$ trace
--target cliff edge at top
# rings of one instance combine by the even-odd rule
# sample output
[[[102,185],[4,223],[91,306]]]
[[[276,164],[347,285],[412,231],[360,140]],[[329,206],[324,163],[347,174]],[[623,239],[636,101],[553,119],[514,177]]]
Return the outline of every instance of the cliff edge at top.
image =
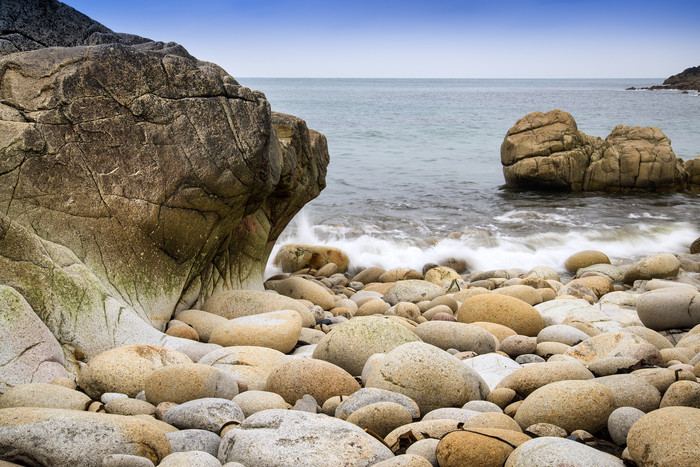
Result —
[[[176,345],[179,340],[161,333],[174,311],[202,305],[205,300],[223,290],[262,287],[264,268],[275,241],[296,212],[323,190],[329,158],[325,136],[307,128],[302,119],[273,112],[263,94],[244,87],[217,65],[194,59],[182,46],[114,32],[69,7],[54,0],[0,1],[0,271],[0,283],[17,291],[58,340],[69,358],[87,358],[105,349],[130,343]],[[18,313],[11,306],[3,313]]]

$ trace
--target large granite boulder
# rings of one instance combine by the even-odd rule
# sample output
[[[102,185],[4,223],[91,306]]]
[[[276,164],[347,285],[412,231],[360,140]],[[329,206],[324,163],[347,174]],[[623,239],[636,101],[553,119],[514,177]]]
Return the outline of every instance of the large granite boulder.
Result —
[[[300,118],[272,112],[263,94],[244,87],[218,66],[195,59],[176,43],[161,43],[134,36],[116,34],[65,5],[52,0],[21,0],[0,4],[0,150],[0,282],[17,290],[68,352],[82,359],[123,344],[181,345],[182,340],[161,333],[174,311],[200,307],[212,295],[229,289],[250,288],[262,290],[263,270],[276,239],[297,211],[323,189],[329,156],[324,136],[308,129]]]
[[[513,186],[535,189],[551,189],[577,191],[604,191],[613,192],[636,189],[641,190],[674,191],[684,190],[689,179],[688,173],[681,160],[676,158],[670,144],[670,139],[657,127],[631,127],[618,125],[605,140],[587,135],[578,130],[576,123],[571,115],[561,110],[553,110],[546,113],[534,112],[520,119],[507,133],[501,147],[501,159],[506,183]]]

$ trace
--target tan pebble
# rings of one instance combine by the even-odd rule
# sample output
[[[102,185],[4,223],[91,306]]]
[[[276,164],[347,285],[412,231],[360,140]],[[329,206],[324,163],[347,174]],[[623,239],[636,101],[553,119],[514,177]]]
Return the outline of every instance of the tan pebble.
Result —
[[[420,315],[420,310],[416,304],[408,302],[399,302],[395,307],[395,314],[398,316],[404,317],[415,321]]]
[[[177,406],[178,404],[173,402],[165,401],[167,402],[162,402],[160,403],[156,406],[155,415],[159,420],[162,420],[164,414],[170,409]]]
[[[457,314],[457,318],[459,322],[471,323],[479,321],[491,322],[507,326],[519,334],[535,337],[545,327],[542,317],[536,309],[524,301],[506,295],[492,294],[484,294],[472,297],[464,301]]]
[[[438,313],[433,316],[431,320],[438,321],[443,321],[456,322],[456,318],[450,313],[451,314],[445,313]]]
[[[543,288],[538,290],[542,298],[542,302],[545,302],[553,300],[557,297],[557,293],[554,289],[550,288]]]
[[[101,353],[91,359],[80,371],[78,378],[78,384],[92,399],[98,399],[104,392],[114,392],[126,394],[130,397],[134,397],[144,389],[145,381],[149,375],[157,369],[171,364],[192,363],[191,359],[182,353],[162,347],[146,345],[130,345],[112,349]]]
[[[94,412],[105,413],[105,406],[102,402],[98,401],[93,401],[88,407],[87,411],[90,412]]]
[[[77,385],[74,379],[66,377],[59,377],[61,378],[56,378],[51,381],[50,384],[61,386],[66,388],[75,390],[77,387]]]
[[[110,414],[127,415],[125,416],[142,414],[151,415],[155,414],[156,408],[153,404],[140,400],[128,398],[119,398],[108,402],[105,406],[105,411]]]
[[[351,414],[346,420],[364,429],[367,429],[377,434],[383,438],[392,431],[397,428],[412,422],[412,417],[409,411],[402,405],[392,402],[378,402],[362,407]]]
[[[568,436],[567,431],[559,426],[548,423],[537,423],[527,427],[524,431],[529,434],[530,433],[538,437],[559,437],[564,438]]]
[[[459,304],[455,298],[451,295],[442,295],[430,300],[428,305],[428,309],[438,306],[442,305],[447,306],[451,309],[453,313],[456,313],[459,307]]]
[[[610,389],[602,385],[589,380],[574,380],[553,382],[534,391],[525,399],[515,415],[515,420],[521,427],[525,428],[533,424],[542,422],[549,423],[559,426],[570,432],[579,429],[596,432],[605,427],[609,416],[616,407],[614,395]]]
[[[379,278],[379,282],[387,283],[392,282],[407,280],[423,280],[423,275],[419,272],[409,268],[397,268],[386,271]]]
[[[469,419],[465,426],[469,428],[493,428],[509,430],[522,433],[522,429],[518,423],[510,416],[504,413],[492,412],[484,412]]]
[[[461,424],[459,421],[450,419],[439,419],[435,420],[420,421],[406,424],[397,428],[388,434],[384,439],[385,443],[394,450],[399,448],[399,439],[410,433],[417,440],[421,440],[429,438],[439,439],[447,433],[458,429]]]
[[[170,365],[154,371],[147,379],[145,383],[145,393],[147,401],[155,405],[165,401],[181,403],[197,399],[214,397],[230,399],[238,393],[238,386],[235,377],[227,372],[209,365],[197,363]]]
[[[518,335],[515,331],[508,327],[496,323],[484,322],[477,322],[479,321],[471,323],[471,324],[482,328],[494,335],[501,343],[507,337]]]
[[[459,467],[466,466],[499,467],[503,466],[509,456],[516,447],[530,440],[529,436],[509,430],[490,428],[471,428],[467,430],[459,430],[449,433],[442,438],[437,446],[436,453],[437,460],[440,467]]]
[[[542,357],[546,359],[550,356],[555,355],[560,355],[566,353],[571,347],[568,345],[558,342],[542,342],[537,344],[535,354]]]
[[[335,416],[336,409],[340,403],[344,400],[344,396],[332,396],[326,400],[323,404],[322,409],[322,413],[331,416]]]
[[[524,285],[510,285],[504,287],[498,288],[493,291],[493,293],[506,295],[520,299],[533,306],[543,302],[542,297],[540,292],[536,289],[530,286]]]
[[[676,406],[694,407],[692,408],[700,409],[700,383],[689,381],[677,381],[670,385],[666,391],[659,405],[660,408]]]
[[[523,400],[519,400],[510,404],[503,409],[505,414],[513,418],[522,404]]]
[[[227,319],[221,316],[201,310],[191,309],[179,312],[176,316],[178,320],[182,321],[193,328],[197,333],[200,339],[204,342],[208,342],[212,331],[221,325],[227,322]]]
[[[498,388],[490,392],[486,399],[486,400],[495,404],[503,409],[511,403],[515,397],[516,393],[513,389],[507,388]]]
[[[187,339],[195,341],[199,341],[199,336],[196,330],[190,326],[186,324],[182,323],[169,326],[167,330],[166,329],[166,334],[171,336],[176,337]]]
[[[283,364],[271,372],[267,380],[266,390],[281,395],[287,403],[292,404],[306,394],[311,395],[322,406],[328,398],[338,395],[349,395],[360,389],[359,383],[346,371],[340,367],[326,361],[314,359],[293,359]]]
[[[640,418],[630,429],[627,438],[627,443],[630,455],[638,465],[653,465],[686,466],[696,465],[700,455],[700,446],[698,442],[700,430],[700,409],[688,407],[664,407],[649,413]]]
[[[566,270],[571,273],[576,273],[579,269],[591,266],[597,264],[611,264],[610,260],[605,253],[595,250],[585,250],[576,253],[567,258],[564,264]]]
[[[370,299],[360,305],[355,315],[357,317],[374,315],[375,314],[382,314],[388,309],[390,305],[383,300],[379,298]]]
[[[675,360],[681,363],[687,363],[696,355],[691,349],[680,347],[670,348],[661,349],[660,352],[667,365],[670,365],[670,361]]]
[[[445,305],[437,305],[425,311],[422,315],[428,320],[432,320],[435,315],[439,313],[447,314],[448,315],[453,316],[453,311],[449,306]]]
[[[524,336],[520,335],[513,336],[508,336],[502,340],[500,345],[499,350],[505,353],[512,358],[516,358],[520,355],[527,354],[533,354],[537,348],[537,342],[535,337]]]
[[[380,267],[371,267],[361,271],[352,278],[350,282],[360,282],[364,284],[367,284],[379,281],[379,277],[387,271]]]

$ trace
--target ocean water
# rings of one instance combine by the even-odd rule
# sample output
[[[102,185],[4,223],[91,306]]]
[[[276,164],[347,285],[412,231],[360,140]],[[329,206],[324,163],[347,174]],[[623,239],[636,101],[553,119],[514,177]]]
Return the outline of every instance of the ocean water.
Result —
[[[373,266],[422,268],[423,264],[452,258],[466,260],[470,270],[547,265],[562,271],[565,258],[582,249],[599,249],[618,262],[658,252],[686,253],[691,242],[700,235],[700,196],[696,194],[583,194],[520,192],[505,188],[499,149],[507,130],[520,118],[533,111],[564,110],[572,114],[582,132],[604,138],[616,125],[657,126],[671,139],[676,156],[686,159],[700,155],[700,96],[673,91],[626,91],[626,87],[659,84],[663,79],[558,80],[406,79],[306,79],[242,78],[241,84],[265,93],[274,110],[296,115],[327,136],[331,158],[325,191],[301,211],[279,239],[276,249],[284,243],[325,244],[342,248],[349,256],[353,269]],[[269,264],[269,274],[277,271]]]

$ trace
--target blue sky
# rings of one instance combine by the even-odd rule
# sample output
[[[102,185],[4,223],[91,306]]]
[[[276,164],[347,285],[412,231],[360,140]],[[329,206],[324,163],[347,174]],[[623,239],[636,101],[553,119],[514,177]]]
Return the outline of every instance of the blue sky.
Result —
[[[460,78],[663,78],[700,63],[700,0],[637,1],[623,0],[566,1],[544,0],[434,0],[430,1],[304,0],[201,0],[197,1],[161,0],[67,0],[66,3],[116,31],[137,34],[156,40],[179,42],[195,57],[219,64],[235,77],[435,77]]]

